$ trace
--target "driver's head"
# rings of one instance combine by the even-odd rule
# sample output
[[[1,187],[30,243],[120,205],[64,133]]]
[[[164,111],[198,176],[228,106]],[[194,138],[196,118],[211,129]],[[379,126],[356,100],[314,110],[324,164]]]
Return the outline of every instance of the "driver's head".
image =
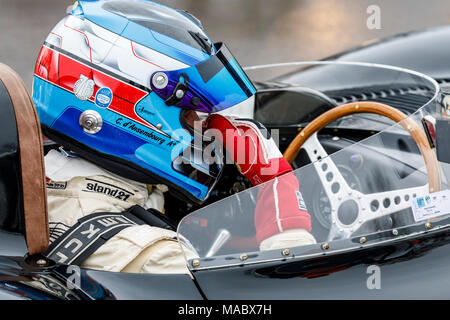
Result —
[[[187,12],[175,10],[150,1],[77,1],[70,14],[61,20],[47,37],[37,59],[33,88],[33,97],[45,135],[98,165],[121,176],[149,184],[160,183],[167,184],[176,194],[197,202],[204,201],[222,171],[221,160],[209,165],[198,159],[193,160],[192,146],[195,132],[184,119],[192,119],[192,111],[210,113],[252,102],[255,88],[242,69],[224,44],[213,44],[204,31],[201,22]]]

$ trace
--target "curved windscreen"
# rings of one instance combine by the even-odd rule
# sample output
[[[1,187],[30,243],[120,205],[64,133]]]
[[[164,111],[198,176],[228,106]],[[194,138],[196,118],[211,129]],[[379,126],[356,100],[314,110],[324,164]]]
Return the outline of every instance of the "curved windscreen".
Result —
[[[247,69],[250,76],[257,84],[258,73],[267,74],[271,68],[301,68],[296,77],[299,82],[289,83],[293,76],[262,82],[268,90],[272,84],[275,88],[303,86],[314,89],[327,96],[338,105],[354,102],[355,113],[344,118],[347,124],[336,125],[337,121],[307,139],[293,163],[294,171],[261,185],[248,189],[193,212],[180,222],[178,232],[183,249],[195,253],[199,258],[188,262],[191,268],[206,268],[282,259],[307,255],[321,255],[328,252],[347,250],[411,236],[450,224],[450,194],[447,174],[450,160],[446,157],[448,141],[445,135],[450,125],[446,111],[440,103],[442,96],[437,83],[425,75],[398,68],[368,64],[318,62]],[[356,101],[373,101],[387,105],[403,112],[407,116],[397,123],[384,117],[358,112],[359,106]],[[277,112],[301,112],[302,105],[279,104]],[[272,133],[272,137],[288,138],[279,132]],[[314,70],[324,78],[320,82],[314,74]],[[301,132],[306,124],[300,124],[297,132]],[[292,223],[301,219],[305,223]],[[300,230],[300,225],[309,230]]]

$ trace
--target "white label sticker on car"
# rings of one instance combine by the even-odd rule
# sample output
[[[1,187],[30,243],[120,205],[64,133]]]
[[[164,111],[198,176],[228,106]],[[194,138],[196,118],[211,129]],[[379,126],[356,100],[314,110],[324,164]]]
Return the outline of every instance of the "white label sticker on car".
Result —
[[[297,202],[298,200],[298,205],[299,209],[304,211],[308,211],[306,205],[306,204],[300,191],[297,190],[296,192]]]
[[[412,199],[412,208],[415,221],[420,221],[428,219],[434,218],[448,214],[450,214],[450,190],[445,190],[439,192],[433,193],[425,196],[417,197]]]

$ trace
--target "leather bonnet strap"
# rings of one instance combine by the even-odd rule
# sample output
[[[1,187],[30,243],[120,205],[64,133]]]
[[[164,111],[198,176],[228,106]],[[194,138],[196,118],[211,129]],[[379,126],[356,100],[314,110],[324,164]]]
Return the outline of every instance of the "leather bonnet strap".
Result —
[[[31,255],[44,252],[47,248],[49,244],[49,235],[45,181],[45,175],[42,138],[38,116],[30,96],[23,81],[17,73],[5,64],[0,64],[0,79],[8,92],[14,109],[17,125],[20,154],[24,215],[26,238],[29,253]]]

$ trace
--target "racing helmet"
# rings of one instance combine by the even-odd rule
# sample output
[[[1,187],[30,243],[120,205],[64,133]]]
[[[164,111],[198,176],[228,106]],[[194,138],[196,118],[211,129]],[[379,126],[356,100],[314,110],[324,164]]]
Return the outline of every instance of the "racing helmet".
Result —
[[[255,87],[223,42],[213,44],[204,31],[200,21],[186,11],[180,11],[150,1],[137,0],[133,1],[76,1],[71,12],[58,23],[47,37],[41,49],[36,62],[33,83],[33,100],[37,109],[43,132],[49,138],[103,168],[126,178],[149,184],[165,183],[174,194],[197,203],[203,203],[219,178],[225,163],[219,159],[213,163],[207,163],[200,157],[194,155],[198,144],[194,143],[194,137],[202,133],[192,127],[186,119],[192,118],[192,113],[208,113],[219,112],[231,107],[240,108],[248,103],[253,106]]]

